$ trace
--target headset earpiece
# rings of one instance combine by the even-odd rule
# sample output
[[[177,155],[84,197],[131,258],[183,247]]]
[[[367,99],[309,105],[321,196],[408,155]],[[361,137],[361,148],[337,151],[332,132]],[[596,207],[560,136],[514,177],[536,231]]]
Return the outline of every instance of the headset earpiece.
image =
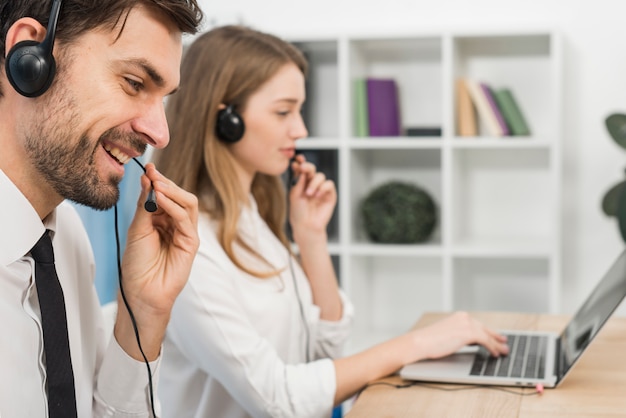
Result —
[[[217,115],[216,134],[218,138],[228,143],[234,143],[240,140],[243,136],[245,129],[244,122],[242,118],[234,109],[233,105],[229,105],[225,108],[220,110]]]
[[[55,61],[51,54],[47,56],[40,43],[33,41],[22,41],[14,46],[10,51],[7,57],[6,64],[6,72],[9,82],[17,92],[26,97],[37,97],[44,93],[50,86],[56,71]]]
[[[53,49],[57,22],[62,0],[54,0],[50,15],[46,36],[41,43],[33,40],[22,41],[13,46],[7,55],[5,62],[5,69],[8,80],[15,90],[20,94],[26,97],[36,97],[42,95],[50,86],[54,78],[56,71],[56,64],[52,53]]]

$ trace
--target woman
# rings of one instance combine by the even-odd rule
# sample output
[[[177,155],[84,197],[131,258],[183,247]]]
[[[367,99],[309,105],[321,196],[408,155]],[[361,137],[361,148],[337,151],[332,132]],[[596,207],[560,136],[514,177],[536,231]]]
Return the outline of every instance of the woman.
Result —
[[[188,284],[176,301],[164,346],[160,393],[165,417],[329,417],[333,408],[373,380],[392,373],[405,364],[422,359],[444,356],[469,343],[481,343],[494,355],[508,352],[504,338],[463,314],[455,314],[430,327],[408,333],[355,355],[340,358],[341,347],[347,338],[353,309],[339,288],[327,248],[326,228],[337,200],[335,185],[301,156],[295,156],[295,141],[308,135],[299,112],[305,99],[306,60],[295,47],[271,35],[238,26],[226,26],[209,31],[195,40],[186,53],[181,70],[181,89],[168,101],[167,112],[173,144],[155,155],[160,172],[199,197],[201,210],[200,231],[201,244]],[[295,261],[284,231],[288,199],[289,219],[300,260]],[[286,197],[280,175],[289,168],[295,178]]]

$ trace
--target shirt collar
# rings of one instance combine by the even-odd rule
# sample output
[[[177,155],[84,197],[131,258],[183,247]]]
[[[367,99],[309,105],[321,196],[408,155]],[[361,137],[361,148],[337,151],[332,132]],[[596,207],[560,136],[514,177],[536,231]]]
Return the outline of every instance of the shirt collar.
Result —
[[[28,200],[2,170],[0,170],[0,195],[3,196],[2,213],[0,217],[0,232],[4,238],[0,242],[0,265],[6,266],[26,255],[43,234],[46,228],[52,231],[51,237],[53,237],[56,226],[56,209],[42,222],[34,208]]]

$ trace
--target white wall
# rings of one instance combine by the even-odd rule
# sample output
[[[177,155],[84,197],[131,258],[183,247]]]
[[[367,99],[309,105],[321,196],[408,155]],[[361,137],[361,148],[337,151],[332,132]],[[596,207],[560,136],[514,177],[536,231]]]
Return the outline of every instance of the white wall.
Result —
[[[554,28],[562,32],[564,51],[564,123],[563,154],[564,158],[563,189],[563,311],[569,313],[576,308],[623,247],[615,219],[605,217],[600,208],[601,200],[606,190],[623,178],[626,165],[626,152],[613,143],[604,127],[604,118],[614,111],[626,112],[626,0],[527,0],[523,1],[501,0],[441,0],[435,1],[401,0],[265,0],[231,0],[227,1],[199,0],[208,20],[214,24],[241,23],[280,35],[362,33],[371,29],[378,33],[416,28],[422,29],[497,28],[526,27]]]

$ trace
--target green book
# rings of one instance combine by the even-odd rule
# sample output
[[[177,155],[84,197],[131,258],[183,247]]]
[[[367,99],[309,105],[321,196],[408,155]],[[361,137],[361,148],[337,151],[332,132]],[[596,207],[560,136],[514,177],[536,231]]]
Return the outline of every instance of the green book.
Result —
[[[353,90],[354,94],[354,105],[355,127],[355,137],[369,137],[369,118],[368,113],[367,90],[366,80],[363,78],[359,78],[354,80]]]
[[[494,97],[498,107],[510,130],[511,135],[516,136],[527,136],[531,134],[529,127],[510,89],[504,88],[494,91]]]

